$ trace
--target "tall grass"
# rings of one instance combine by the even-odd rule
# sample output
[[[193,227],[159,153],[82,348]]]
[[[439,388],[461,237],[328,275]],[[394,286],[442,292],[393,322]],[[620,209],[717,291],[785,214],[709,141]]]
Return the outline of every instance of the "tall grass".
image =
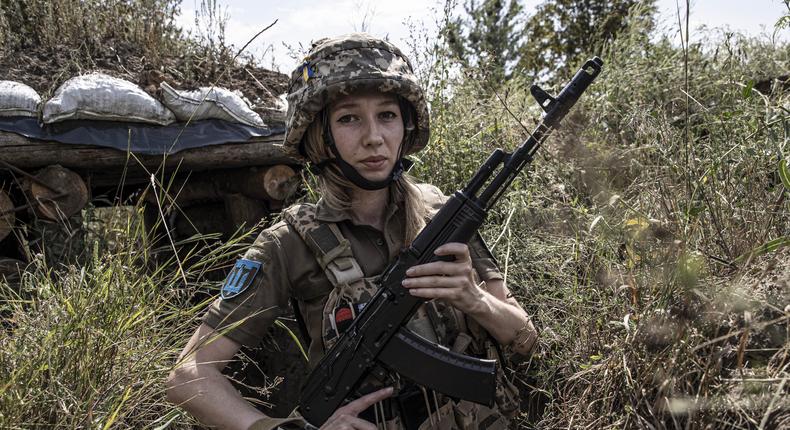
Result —
[[[603,52],[605,70],[556,134],[541,151],[533,166],[512,186],[484,233],[508,275],[508,283],[542,329],[539,352],[517,370],[525,395],[520,425],[541,428],[778,428],[790,425],[790,405],[787,401],[790,354],[788,339],[790,292],[790,208],[787,199],[790,188],[781,181],[780,164],[787,159],[790,130],[790,94],[782,82],[790,65],[790,45],[713,31],[684,51],[665,38],[654,39],[636,16],[631,29]],[[499,84],[498,96],[486,97],[485,85],[466,76],[486,76],[485,70],[463,71],[450,81],[453,97],[434,104],[433,140],[421,157],[417,175],[440,185],[447,192],[460,187],[482,158],[496,146],[512,149],[525,138],[524,126],[530,130],[540,114],[528,93],[529,83],[517,77]]]
[[[0,42],[8,52],[31,50],[63,51],[67,49],[82,53],[88,57],[102,57],[113,51],[119,55],[142,52],[150,56],[157,57],[174,52],[184,42],[180,28],[176,25],[175,18],[179,12],[180,0],[93,0],[81,1],[69,0],[57,1],[33,0],[29,1],[6,1],[0,4]]]
[[[147,85],[139,76],[145,59],[159,70],[162,57],[186,48],[186,42],[175,22],[179,0],[86,0],[47,1],[43,0],[4,0],[0,5],[0,66],[2,78],[23,82],[37,90],[45,99],[51,96],[61,83],[73,76],[91,71],[106,71],[111,70],[120,77]]]
[[[163,380],[175,362],[178,353],[196,326],[197,316],[205,306],[216,287],[209,274],[224,267],[239,252],[241,236],[221,245],[209,237],[194,237],[174,244],[180,251],[181,267],[173,257],[160,261],[163,255],[174,255],[167,250],[150,247],[150,236],[143,227],[140,211],[104,211],[104,216],[89,216],[79,229],[85,230],[83,249],[67,257],[78,265],[46,261],[40,253],[26,269],[19,283],[0,282],[0,301],[4,324],[0,339],[0,428],[126,428],[157,427],[182,414],[164,401]]]

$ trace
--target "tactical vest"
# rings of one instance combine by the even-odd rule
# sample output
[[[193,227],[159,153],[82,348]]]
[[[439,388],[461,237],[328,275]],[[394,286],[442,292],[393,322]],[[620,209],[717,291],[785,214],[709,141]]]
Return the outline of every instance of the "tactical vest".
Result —
[[[327,298],[323,308],[322,339],[325,352],[334,345],[346,324],[351,322],[375,293],[380,276],[366,277],[352,252],[350,243],[342,234],[336,223],[316,221],[316,206],[312,204],[301,204],[290,207],[283,212],[284,220],[294,228],[310,249],[333,287]],[[471,353],[488,358],[499,358],[490,339],[473,320],[468,323],[463,313],[441,300],[431,300],[422,305],[407,324],[408,328],[423,337],[459,353]],[[423,429],[437,428],[446,430],[471,428],[492,429],[507,429],[507,421],[502,414],[509,415],[517,409],[517,389],[505,378],[500,376],[497,391],[497,406],[493,409],[466,401],[456,402],[442,397],[442,401],[426,398],[426,402],[435,404],[434,413],[418,428]],[[419,185],[423,194],[435,197],[442,195],[435,187],[428,185]],[[400,429],[405,428],[397,418],[383,423],[386,429]],[[427,199],[426,204],[434,209],[441,205]],[[294,312],[301,312],[295,305]]]

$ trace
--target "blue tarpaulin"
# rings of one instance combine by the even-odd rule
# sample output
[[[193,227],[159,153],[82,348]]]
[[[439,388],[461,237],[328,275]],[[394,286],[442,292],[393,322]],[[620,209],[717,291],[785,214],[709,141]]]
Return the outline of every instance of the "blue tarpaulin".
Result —
[[[37,118],[21,117],[0,117],[0,130],[16,133],[32,139],[51,141],[69,144],[81,144],[112,148],[144,154],[172,154],[188,149],[233,142],[244,142],[254,137],[264,137],[285,132],[283,127],[260,128],[219,120],[205,120],[193,122],[189,124],[177,123],[165,126],[109,121],[83,120],[73,120],[50,124],[40,124]]]

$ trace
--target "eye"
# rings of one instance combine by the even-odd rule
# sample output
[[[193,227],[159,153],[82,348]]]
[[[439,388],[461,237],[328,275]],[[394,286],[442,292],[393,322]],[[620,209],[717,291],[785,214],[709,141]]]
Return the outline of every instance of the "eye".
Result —
[[[381,118],[388,121],[396,119],[398,116],[395,112],[391,111],[384,111],[379,114],[380,118]]]
[[[350,123],[357,120],[357,118],[355,115],[347,114],[341,116],[337,118],[337,122],[345,124]]]

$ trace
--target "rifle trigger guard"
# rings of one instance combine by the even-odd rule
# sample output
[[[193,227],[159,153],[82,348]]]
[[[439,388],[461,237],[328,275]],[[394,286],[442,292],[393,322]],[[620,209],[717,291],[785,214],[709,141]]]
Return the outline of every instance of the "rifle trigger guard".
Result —
[[[549,108],[556,102],[556,99],[546,92],[536,84],[533,84],[530,89],[530,91],[533,96],[538,102],[541,107],[544,111],[548,112]]]

